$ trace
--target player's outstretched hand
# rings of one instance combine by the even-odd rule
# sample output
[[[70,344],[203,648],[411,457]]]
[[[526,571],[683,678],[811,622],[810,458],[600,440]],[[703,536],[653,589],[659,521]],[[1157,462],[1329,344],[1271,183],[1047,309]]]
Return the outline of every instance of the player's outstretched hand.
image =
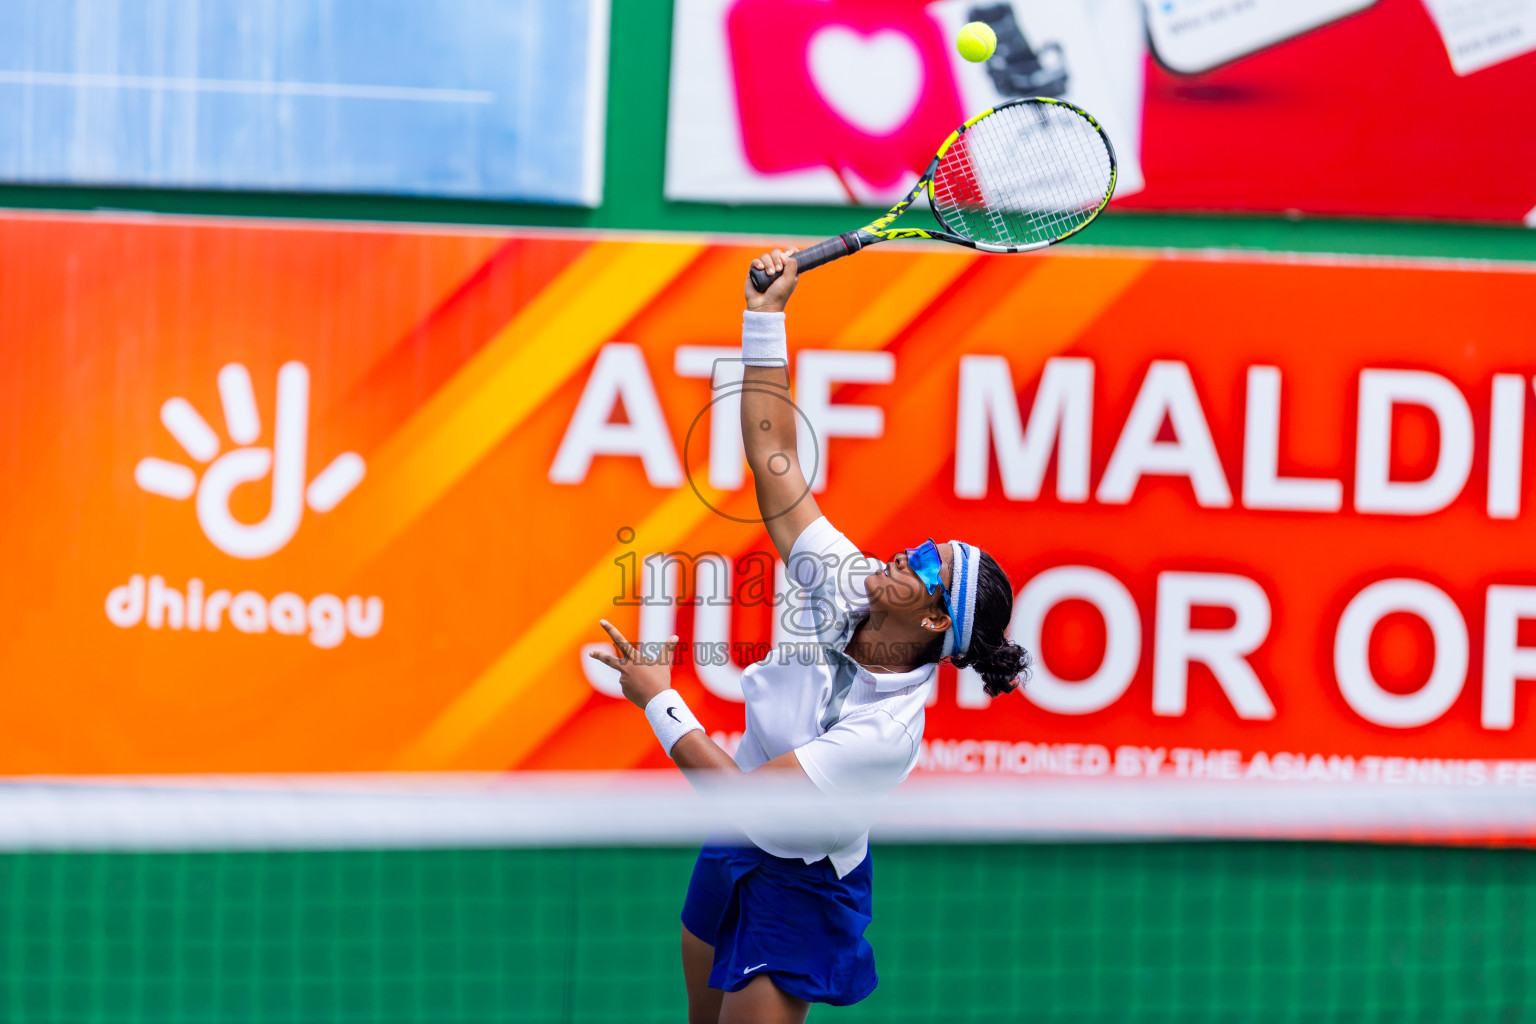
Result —
[[[798,267],[793,255],[798,249],[790,248],[785,250],[775,249],[753,260],[752,266],[767,273],[780,274],[770,284],[766,292],[756,291],[749,272],[745,284],[745,297],[748,310],[764,312],[782,312],[797,284]]]
[[[674,650],[678,640],[677,636],[671,637],[659,657],[646,659],[610,622],[600,619],[600,625],[608,635],[618,656],[610,655],[600,651],[593,651],[591,657],[620,672],[621,686],[625,697],[642,709],[658,694],[670,689],[670,676]]]

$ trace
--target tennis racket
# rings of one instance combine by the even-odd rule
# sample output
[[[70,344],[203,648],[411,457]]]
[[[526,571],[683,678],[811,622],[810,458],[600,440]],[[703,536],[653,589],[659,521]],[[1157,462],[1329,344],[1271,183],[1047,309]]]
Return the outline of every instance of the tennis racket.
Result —
[[[902,239],[934,239],[993,253],[1028,252],[1055,244],[1083,230],[1107,206],[1116,185],[1117,166],[1112,144],[1098,121],[1080,107],[1055,99],[1036,97],[1008,101],[971,118],[947,138],[912,191],[880,218],[861,228],[824,241],[795,254],[799,272],[805,272],[879,242]],[[943,230],[891,226],[926,188],[931,209]],[[751,268],[752,286],[761,293],[777,275]]]

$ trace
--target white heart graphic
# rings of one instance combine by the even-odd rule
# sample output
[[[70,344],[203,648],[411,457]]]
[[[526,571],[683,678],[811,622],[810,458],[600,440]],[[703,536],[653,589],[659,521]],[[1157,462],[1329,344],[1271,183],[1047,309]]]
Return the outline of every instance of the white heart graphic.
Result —
[[[904,123],[912,113],[921,94],[923,75],[921,56],[912,40],[901,31],[883,30],[866,37],[842,26],[830,26],[817,32],[810,42],[808,54],[811,76],[822,98],[846,121],[870,135],[886,135]]]

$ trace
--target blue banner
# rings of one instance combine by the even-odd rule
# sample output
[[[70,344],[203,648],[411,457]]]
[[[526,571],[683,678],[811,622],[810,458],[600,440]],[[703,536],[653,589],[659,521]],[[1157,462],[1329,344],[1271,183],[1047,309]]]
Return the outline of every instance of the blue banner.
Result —
[[[600,203],[610,0],[138,0],[13,0],[0,6],[0,180],[27,183],[413,194],[594,205]]]

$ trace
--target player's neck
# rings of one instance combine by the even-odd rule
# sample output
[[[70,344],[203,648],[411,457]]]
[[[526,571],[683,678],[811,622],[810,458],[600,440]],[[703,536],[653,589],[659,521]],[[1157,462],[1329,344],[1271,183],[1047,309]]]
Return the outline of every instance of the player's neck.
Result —
[[[933,637],[925,631],[914,632],[888,619],[878,624],[867,618],[856,630],[843,652],[860,665],[874,672],[899,673],[912,671],[924,663],[922,656]]]

